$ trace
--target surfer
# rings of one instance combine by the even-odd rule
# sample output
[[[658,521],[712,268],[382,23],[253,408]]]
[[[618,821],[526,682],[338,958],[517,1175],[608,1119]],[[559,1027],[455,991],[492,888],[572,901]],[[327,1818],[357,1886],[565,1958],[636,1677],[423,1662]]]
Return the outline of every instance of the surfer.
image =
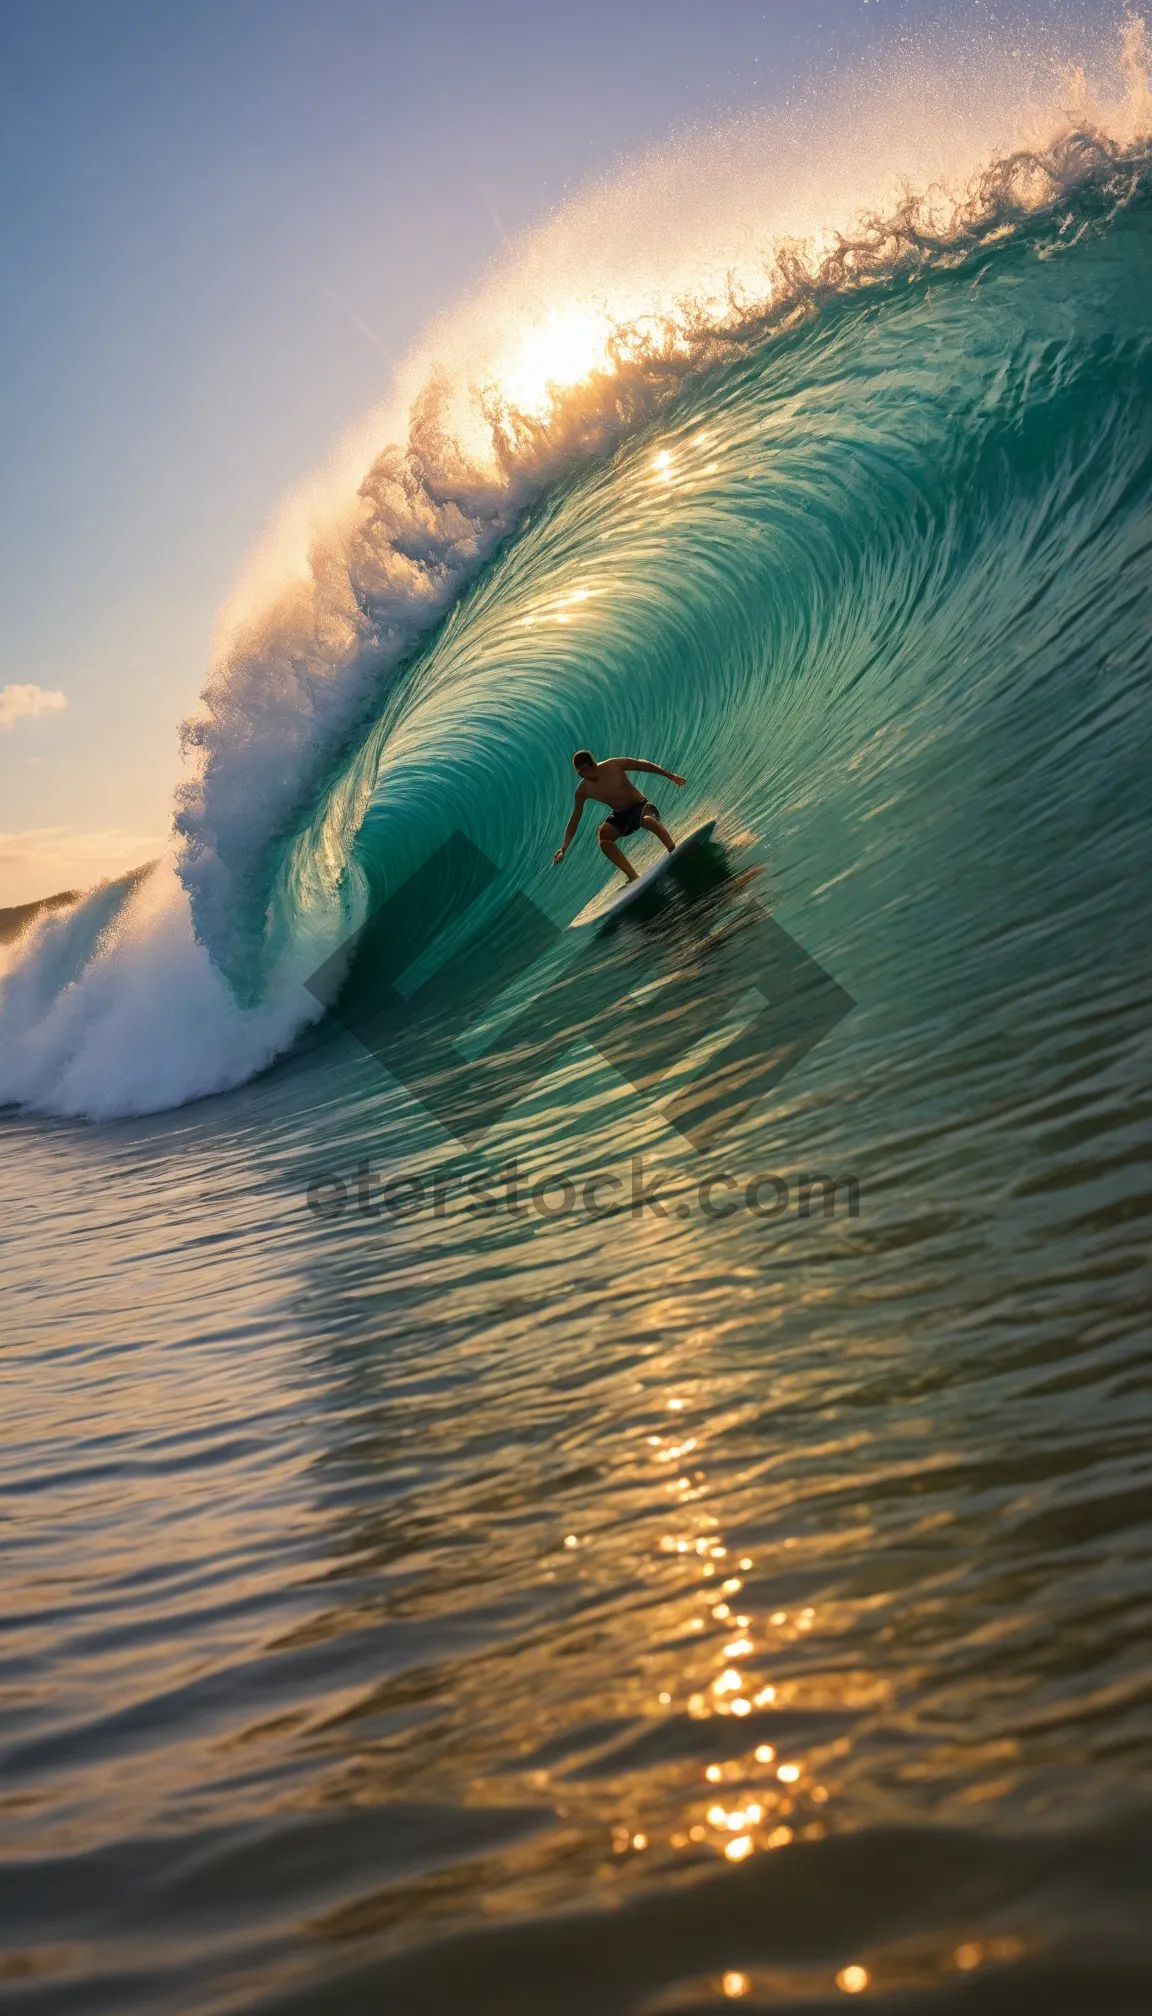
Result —
[[[631,758],[611,758],[598,762],[589,750],[582,749],[573,754],[573,765],[581,780],[576,790],[573,809],[562,843],[553,858],[554,865],[562,861],[575,836],[585,804],[591,800],[609,807],[609,816],[598,827],[599,844],[606,857],[623,872],[629,882],[636,880],[638,874],[619,847],[619,840],[643,828],[655,834],[668,852],[674,851],[675,841],[661,822],[658,810],[635,786],[628,775],[630,771],[662,776],[680,788],[686,779],[646,760]]]

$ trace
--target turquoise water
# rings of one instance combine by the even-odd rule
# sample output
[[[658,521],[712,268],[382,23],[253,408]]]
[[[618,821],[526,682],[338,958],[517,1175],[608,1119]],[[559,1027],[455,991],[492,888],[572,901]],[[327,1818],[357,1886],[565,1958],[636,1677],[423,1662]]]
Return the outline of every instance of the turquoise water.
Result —
[[[1086,156],[1056,201],[826,297],[790,327],[744,333],[594,456],[556,467],[329,762],[305,815],[263,852],[221,932],[222,880],[188,878],[216,976],[173,1043],[147,1021],[170,950],[145,883],[44,922],[5,977],[4,1226],[15,1323],[5,1362],[0,1934],[13,2009],[609,2011],[819,2007],[855,1990],[902,2009],[1134,2009],[1147,2001],[1148,1703],[1149,744],[1152,727],[1152,196],[1146,163]],[[310,968],[457,830],[561,928],[605,883],[591,832],[553,869],[578,744],[647,755],[688,777],[653,794],[676,830],[716,817],[714,873],[609,939],[587,932],[567,995],[571,1044],[522,1024],[528,1090],[481,1138],[462,1146],[333,1022],[260,1022],[260,975],[287,943]],[[730,1124],[699,1152],[667,1118],[671,1091],[707,1065],[676,1036],[767,912],[855,1004],[777,1085],[742,1102],[759,1056],[732,1067]],[[669,1071],[639,1092],[602,1053],[624,988],[672,974],[652,1030]],[[627,1200],[637,1157],[662,1204],[603,1217],[580,1202],[587,1181],[616,1177]],[[428,1006],[428,1041],[496,942],[490,920]],[[768,1173],[787,1185],[787,1209],[757,1216],[745,1186]],[[213,1018],[224,972],[242,1005],[228,1051]],[[839,1180],[831,1214],[800,1196],[818,1173]],[[313,924],[335,888],[339,932]]]

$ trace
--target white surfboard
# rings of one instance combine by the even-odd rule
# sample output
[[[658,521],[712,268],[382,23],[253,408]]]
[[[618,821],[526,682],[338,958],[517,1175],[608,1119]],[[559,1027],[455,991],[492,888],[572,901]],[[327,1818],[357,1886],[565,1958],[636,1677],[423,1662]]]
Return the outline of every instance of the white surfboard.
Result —
[[[657,861],[622,888],[616,883],[595,898],[572,921],[572,928],[604,923],[632,905],[662,879],[682,860],[711,836],[716,822],[709,820],[695,829],[670,852],[663,852]]]

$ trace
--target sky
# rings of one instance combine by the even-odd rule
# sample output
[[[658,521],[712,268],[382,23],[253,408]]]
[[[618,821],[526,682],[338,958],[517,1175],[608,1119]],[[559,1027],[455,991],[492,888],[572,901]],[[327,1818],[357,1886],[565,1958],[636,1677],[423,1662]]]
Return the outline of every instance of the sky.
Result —
[[[325,460],[343,431],[386,393],[392,369],[429,321],[479,278],[509,237],[544,219],[581,186],[688,126],[780,101],[815,70],[931,18],[992,15],[982,0],[927,6],[912,0],[670,0],[228,0],[0,0],[0,751],[0,906],[91,882],[153,856],[164,843],[179,762],[176,730],[204,682],[215,616],[287,489]],[[994,11],[1023,20],[1030,10],[1007,2]]]

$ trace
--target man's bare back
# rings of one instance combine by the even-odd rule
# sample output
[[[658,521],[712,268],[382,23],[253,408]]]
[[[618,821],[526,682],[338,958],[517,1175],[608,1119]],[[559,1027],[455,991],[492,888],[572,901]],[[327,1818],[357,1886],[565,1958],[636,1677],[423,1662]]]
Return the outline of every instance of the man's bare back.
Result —
[[[588,750],[580,750],[572,760],[581,781],[575,792],[573,811],[561,846],[553,858],[556,865],[562,860],[574,837],[586,802],[596,802],[609,808],[610,816],[600,824],[598,838],[603,853],[632,881],[637,873],[618,846],[619,839],[642,828],[654,833],[669,852],[676,844],[659,819],[658,811],[630,779],[629,771],[662,776],[679,787],[685,783],[684,778],[646,760],[633,758],[611,758],[598,762]]]

